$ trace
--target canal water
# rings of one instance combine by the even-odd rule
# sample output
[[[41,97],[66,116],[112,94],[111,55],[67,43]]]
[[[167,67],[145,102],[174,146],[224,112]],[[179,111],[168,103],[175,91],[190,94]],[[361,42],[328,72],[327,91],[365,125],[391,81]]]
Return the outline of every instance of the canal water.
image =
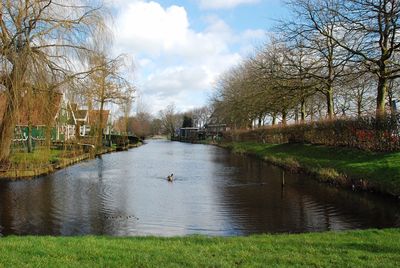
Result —
[[[214,146],[198,145],[164,141],[149,141],[146,145],[129,151],[104,155],[100,158],[81,163],[50,175],[30,181],[0,182],[0,235],[16,234],[21,235],[101,235],[124,236],[149,235],[169,236],[195,234],[218,236],[244,235],[264,233],[293,233],[371,228],[400,227],[400,205],[398,201],[367,193],[354,193],[350,191],[338,189],[317,183],[303,175],[293,174],[286,174],[286,187],[281,187],[281,170],[254,158],[231,154],[225,150]],[[174,172],[175,182],[169,183],[165,177]]]

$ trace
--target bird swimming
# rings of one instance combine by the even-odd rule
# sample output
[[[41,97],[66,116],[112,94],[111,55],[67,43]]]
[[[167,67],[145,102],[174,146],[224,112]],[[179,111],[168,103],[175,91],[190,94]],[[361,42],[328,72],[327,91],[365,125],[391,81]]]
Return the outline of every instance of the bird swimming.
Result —
[[[168,175],[167,178],[168,181],[171,182],[174,180],[173,176],[175,175],[172,174],[170,175]]]

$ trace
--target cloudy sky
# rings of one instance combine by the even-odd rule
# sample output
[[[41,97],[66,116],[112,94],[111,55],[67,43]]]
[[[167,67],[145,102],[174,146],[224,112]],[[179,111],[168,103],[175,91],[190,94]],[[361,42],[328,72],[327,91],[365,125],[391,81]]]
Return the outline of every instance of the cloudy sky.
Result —
[[[145,104],[150,112],[155,113],[164,108],[169,104],[174,103],[178,111],[184,111],[205,105],[213,89],[217,76],[237,63],[252,52],[254,47],[262,44],[266,37],[266,33],[274,23],[274,20],[284,17],[286,12],[281,0],[161,0],[157,1],[135,0],[110,0],[112,9],[115,16],[113,25],[115,34],[115,54],[124,53],[130,55],[134,60],[136,68],[135,83],[139,89],[140,102]]]

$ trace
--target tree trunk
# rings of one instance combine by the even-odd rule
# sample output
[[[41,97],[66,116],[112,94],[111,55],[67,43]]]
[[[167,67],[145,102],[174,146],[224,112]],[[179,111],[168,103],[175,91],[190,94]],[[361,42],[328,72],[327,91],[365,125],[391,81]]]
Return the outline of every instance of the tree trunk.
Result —
[[[387,92],[387,88],[388,82],[386,78],[382,77],[380,77],[378,81],[377,96],[376,116],[377,117],[381,117],[385,115],[385,107]]]
[[[258,118],[258,128],[261,128],[262,126],[262,121],[263,117],[261,113]]]
[[[282,113],[282,123],[283,125],[287,125],[287,114],[286,110],[283,110]]]
[[[16,120],[18,103],[17,94],[13,85],[10,85],[9,88],[6,100],[6,108],[4,113],[2,122],[0,125],[0,163],[4,162],[8,162],[11,151],[11,146],[14,135],[14,132],[16,124]]]
[[[100,106],[98,122],[98,126],[97,128],[98,132],[96,145],[97,153],[100,153],[100,151],[103,146],[103,125],[102,127],[103,116],[104,102],[102,99]]]
[[[310,119],[312,123],[314,120],[316,110],[315,112],[315,109],[314,102],[310,103],[309,110],[310,108]]]
[[[52,134],[53,126],[57,128],[57,124],[55,124],[53,111],[57,110],[52,107],[48,109],[47,109],[45,114],[47,118],[44,118],[45,125],[45,143],[46,149],[50,151],[51,150],[52,142]],[[53,89],[49,89],[49,91],[46,95],[47,100],[49,104],[53,106],[55,102],[57,97],[56,98],[57,93],[54,92]],[[58,138],[56,133],[56,135],[55,140],[59,139]]]
[[[301,117],[300,119],[302,124],[303,122],[304,124],[306,115],[306,110],[305,99],[302,99],[301,101],[301,105],[300,109]]]
[[[11,146],[14,135],[14,132],[16,124],[19,100],[18,90],[21,90],[23,83],[27,65],[22,62],[17,58],[12,61],[14,64],[13,69],[10,75],[10,80],[7,80],[5,85],[7,89],[6,100],[6,109],[4,113],[2,122],[0,125],[0,163],[4,162],[8,162],[10,156],[11,150]],[[22,60],[25,58],[21,56]]]
[[[51,150],[52,142],[52,129],[53,129],[51,124],[50,122],[47,126],[46,124],[44,131],[45,129],[45,146],[46,150]],[[57,138],[56,139],[57,141]]]
[[[330,85],[328,89],[326,94],[327,108],[327,116],[329,119],[333,119],[334,115],[334,111],[333,94],[333,87]]]
[[[97,134],[96,149],[96,153],[100,154],[99,153],[103,146],[103,120],[103,113],[105,98],[105,92],[106,80],[105,82],[106,76],[106,71],[104,70],[102,70],[101,79],[101,83],[100,102],[100,107],[98,120],[97,129]]]
[[[12,141],[14,135],[14,131],[16,123],[16,108],[14,104],[14,101],[8,99],[5,113],[4,114],[3,121],[1,125],[0,123],[0,163],[7,162],[8,162],[11,151],[11,147]]]
[[[357,98],[357,114],[358,118],[361,118],[362,114],[362,98],[363,97],[359,96]]]

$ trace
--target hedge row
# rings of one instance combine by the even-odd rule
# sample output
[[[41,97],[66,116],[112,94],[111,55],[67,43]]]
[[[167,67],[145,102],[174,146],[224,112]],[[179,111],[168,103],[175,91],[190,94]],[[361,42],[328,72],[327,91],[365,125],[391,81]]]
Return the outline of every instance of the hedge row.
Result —
[[[340,119],[282,126],[272,126],[250,130],[239,130],[226,132],[223,134],[225,139],[229,141],[251,141],[276,144],[289,143],[298,143],[348,147],[371,151],[379,151],[388,152],[400,150],[400,137],[398,120],[394,117],[389,116],[377,119],[373,117],[367,117],[355,119]]]

